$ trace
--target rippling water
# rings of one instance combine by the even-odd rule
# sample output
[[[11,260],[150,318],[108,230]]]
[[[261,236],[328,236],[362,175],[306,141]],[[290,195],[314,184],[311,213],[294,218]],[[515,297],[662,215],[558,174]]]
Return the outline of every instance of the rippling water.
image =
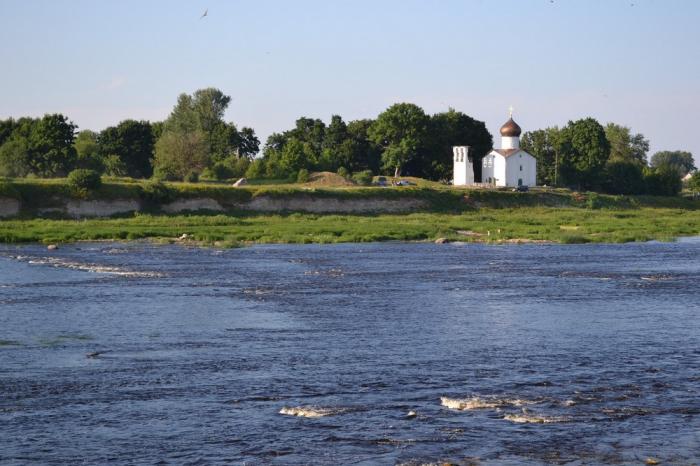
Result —
[[[381,244],[318,246],[262,246],[226,251],[140,244],[80,244],[49,252],[40,246],[0,247],[0,464],[102,464],[106,463],[173,464],[418,464],[441,461],[469,464],[639,464],[652,457],[669,464],[692,464],[700,458],[700,241],[687,241],[669,244],[488,246],[484,245]]]

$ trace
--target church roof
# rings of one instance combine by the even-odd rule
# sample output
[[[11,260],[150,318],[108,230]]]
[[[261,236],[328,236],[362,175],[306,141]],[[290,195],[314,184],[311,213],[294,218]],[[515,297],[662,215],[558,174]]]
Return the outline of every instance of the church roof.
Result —
[[[503,137],[519,137],[521,134],[521,127],[511,118],[500,128],[500,132]]]

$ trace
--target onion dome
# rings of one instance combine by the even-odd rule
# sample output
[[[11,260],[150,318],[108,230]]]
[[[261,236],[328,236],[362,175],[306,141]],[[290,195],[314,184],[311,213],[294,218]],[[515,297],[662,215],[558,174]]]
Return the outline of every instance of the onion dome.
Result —
[[[519,137],[521,134],[521,129],[519,125],[511,118],[500,128],[500,134],[504,137]]]

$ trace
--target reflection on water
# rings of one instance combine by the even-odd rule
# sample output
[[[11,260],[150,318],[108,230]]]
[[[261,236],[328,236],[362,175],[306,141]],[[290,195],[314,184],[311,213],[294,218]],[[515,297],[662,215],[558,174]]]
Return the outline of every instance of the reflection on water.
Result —
[[[82,244],[48,252],[40,246],[0,246],[0,464],[150,463],[195,464],[222,463],[247,464],[419,464],[442,461],[466,464],[639,464],[653,457],[670,464],[694,464],[700,455],[700,326],[697,288],[700,281],[700,242],[689,240],[671,244],[486,246],[482,245],[383,244],[318,246],[264,246],[224,251],[138,244]]]

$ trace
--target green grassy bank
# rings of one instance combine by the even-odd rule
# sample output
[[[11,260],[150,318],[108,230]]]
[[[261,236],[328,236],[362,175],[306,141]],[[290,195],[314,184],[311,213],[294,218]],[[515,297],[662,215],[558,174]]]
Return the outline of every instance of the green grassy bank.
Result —
[[[0,181],[0,197],[20,200],[24,208],[16,218],[0,220],[0,242],[10,243],[33,242],[57,243],[84,240],[121,240],[150,239],[171,242],[185,233],[192,242],[227,247],[248,243],[320,243],[407,240],[429,241],[441,238],[458,241],[487,242],[548,241],[567,243],[663,240],[700,234],[700,201],[680,197],[614,196],[558,190],[536,190],[526,193],[516,193],[506,190],[460,189],[437,185],[394,188],[366,187],[323,188],[295,185],[254,185],[239,189],[220,184],[169,183],[164,185],[128,180],[109,180],[96,192],[75,194],[63,180]],[[426,207],[417,212],[397,214],[318,214],[285,212],[266,214],[239,210],[235,206],[258,196],[289,198],[294,196],[358,200],[411,198],[424,200]],[[73,220],[59,217],[41,218],[35,213],[41,208],[51,207],[76,196],[89,199],[138,199],[146,206],[145,211],[115,218]],[[198,213],[178,215],[163,215],[158,206],[174,200],[203,197],[215,199],[227,209],[226,213]]]
[[[523,207],[498,209],[486,208],[458,213],[416,213],[401,215],[320,215],[296,213],[284,215],[258,215],[250,213],[235,215],[181,215],[171,216],[140,214],[127,218],[107,219],[69,220],[38,219],[8,220],[0,221],[0,241],[10,243],[39,241],[49,243],[89,240],[129,240],[145,238],[170,241],[183,234],[189,235],[191,240],[209,245],[229,247],[249,242],[264,243],[322,243],[400,240],[432,240],[442,237],[452,240],[488,242],[514,242],[526,240],[552,241],[566,243],[671,240],[676,237],[700,235],[700,210],[692,210],[661,208],[643,208],[620,210],[607,209],[593,210],[574,208]]]

